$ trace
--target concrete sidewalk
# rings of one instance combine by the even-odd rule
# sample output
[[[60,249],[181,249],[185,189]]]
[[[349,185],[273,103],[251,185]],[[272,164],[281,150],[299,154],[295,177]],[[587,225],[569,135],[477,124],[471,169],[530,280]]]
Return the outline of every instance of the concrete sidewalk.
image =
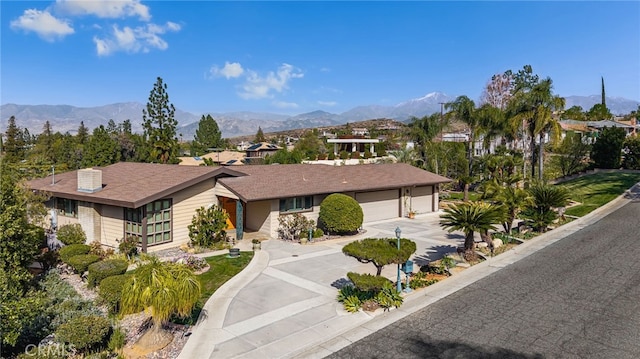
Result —
[[[376,223],[365,227],[366,233],[346,240],[335,240],[303,245],[271,240],[262,243],[262,250],[258,251],[247,268],[216,291],[205,305],[202,316],[178,358],[321,358],[442,298],[577,231],[630,201],[622,196],[588,215],[529,241],[505,253],[476,265],[432,286],[406,294],[404,305],[390,311],[347,313],[336,300],[339,285],[344,282],[348,271],[375,273],[374,265],[361,263],[342,254],[341,247],[353,240],[368,237],[395,237],[394,228],[401,227],[403,237],[416,241],[418,249],[413,259],[420,266],[445,254],[452,251],[463,241],[462,235],[445,233],[438,224],[440,213],[424,215],[414,219],[398,219]],[[387,266],[382,273],[386,277],[395,278],[395,266]]]

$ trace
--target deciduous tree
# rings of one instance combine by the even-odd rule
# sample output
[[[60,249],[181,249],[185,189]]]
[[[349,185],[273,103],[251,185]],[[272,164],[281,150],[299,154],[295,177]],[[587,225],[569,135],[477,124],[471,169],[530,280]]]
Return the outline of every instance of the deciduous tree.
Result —
[[[604,127],[599,134],[596,141],[592,146],[590,157],[596,168],[616,169],[620,168],[621,160],[621,153],[626,134],[624,129],[616,127]]]

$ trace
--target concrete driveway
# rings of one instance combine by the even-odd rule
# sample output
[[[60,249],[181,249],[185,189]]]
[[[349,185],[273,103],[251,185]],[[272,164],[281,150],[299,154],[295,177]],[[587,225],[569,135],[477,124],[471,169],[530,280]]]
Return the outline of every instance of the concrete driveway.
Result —
[[[218,290],[204,307],[204,317],[193,330],[180,358],[275,358],[292,357],[312,347],[371,320],[375,316],[362,312],[352,314],[344,311],[341,304],[336,301],[337,289],[346,282],[346,274],[350,271],[375,274],[375,267],[371,264],[363,264],[342,254],[341,247],[354,240],[370,237],[379,238],[387,237],[395,238],[395,228],[400,227],[403,237],[417,242],[417,251],[413,258],[417,265],[423,265],[453,250],[464,241],[461,235],[446,233],[438,224],[440,213],[431,213],[412,219],[401,218],[373,223],[364,227],[365,233],[348,239],[338,239],[302,245],[270,240],[262,243],[262,250],[256,252],[256,256],[245,270]],[[382,275],[392,279],[396,277],[396,266],[386,266]]]

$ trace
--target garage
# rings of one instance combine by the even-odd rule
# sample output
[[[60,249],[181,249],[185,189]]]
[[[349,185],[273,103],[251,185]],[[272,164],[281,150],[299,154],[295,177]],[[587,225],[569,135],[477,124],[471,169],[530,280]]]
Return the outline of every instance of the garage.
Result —
[[[355,198],[362,208],[364,215],[364,223],[366,223],[380,220],[391,219],[399,217],[399,205],[400,207],[399,192],[398,188],[393,190],[391,190],[355,193]]]
[[[428,213],[433,211],[433,186],[419,186],[411,189],[411,209],[417,213]]]

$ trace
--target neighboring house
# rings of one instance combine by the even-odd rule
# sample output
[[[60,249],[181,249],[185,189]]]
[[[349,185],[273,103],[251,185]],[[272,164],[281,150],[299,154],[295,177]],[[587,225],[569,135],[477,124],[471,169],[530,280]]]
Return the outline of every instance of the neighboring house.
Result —
[[[282,148],[274,144],[269,143],[265,142],[260,142],[262,143],[257,143],[250,146],[245,150],[245,160],[248,164],[255,163],[262,163],[263,159],[268,155],[270,155],[276,152]]]
[[[183,165],[197,166],[203,164],[204,164],[204,159],[210,159],[215,165],[219,165],[223,166],[228,165],[241,165],[245,157],[245,153],[236,151],[223,150],[225,151],[211,152],[206,154],[202,156],[192,157],[178,157],[182,161],[178,164]]]
[[[188,228],[196,209],[216,204],[228,211],[237,238],[241,239],[244,231],[260,231],[272,237],[277,237],[278,217],[293,213],[301,213],[311,219],[317,220],[320,204],[327,195],[334,193],[344,193],[356,199],[363,209],[365,223],[404,216],[410,211],[424,213],[437,211],[439,207],[439,184],[449,182],[449,179],[406,164],[385,164],[346,166],[282,165],[263,165],[228,167],[181,166],[122,162],[102,168],[79,170],[56,175],[53,185],[51,177],[29,181],[31,189],[49,193],[51,198],[46,205],[56,209],[58,226],[70,223],[79,223],[86,233],[88,242],[97,241],[106,246],[116,247],[119,240],[127,236],[138,236],[143,250],[159,250],[184,244],[189,241]]]

